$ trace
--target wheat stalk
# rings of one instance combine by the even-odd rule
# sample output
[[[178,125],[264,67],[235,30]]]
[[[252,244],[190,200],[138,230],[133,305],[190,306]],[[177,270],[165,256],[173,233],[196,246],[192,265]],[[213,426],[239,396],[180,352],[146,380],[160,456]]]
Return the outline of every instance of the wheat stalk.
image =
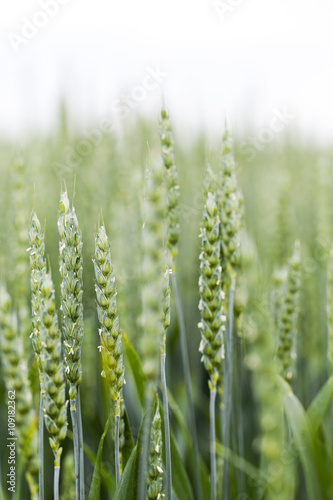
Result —
[[[200,299],[199,308],[201,316],[201,321],[199,325],[202,337],[199,350],[202,354],[202,361],[209,376],[210,402],[210,436],[211,470],[211,500],[216,500],[216,468],[215,445],[215,403],[217,384],[220,377],[222,361],[222,356],[223,334],[225,317],[223,315],[223,293],[221,289],[220,241],[220,223],[218,213],[218,208],[214,194],[209,192],[207,196],[203,217],[203,222],[201,231],[202,249],[200,256],[200,272],[199,283]]]
[[[31,279],[30,278],[31,292],[32,322],[32,332],[30,336],[35,354],[39,372],[40,384],[40,399],[39,422],[39,455],[40,459],[39,482],[39,499],[44,500],[44,445],[43,400],[41,359],[42,347],[40,336],[41,310],[41,286],[46,273],[46,266],[44,256],[45,247],[44,242],[44,237],[39,220],[35,212],[33,212],[31,218],[29,234],[30,249],[29,247],[30,257]]]
[[[228,324],[225,342],[226,349],[225,364],[224,389],[224,416],[222,428],[223,435],[222,439],[224,446],[229,447],[230,441],[231,412],[232,404],[233,369],[234,349],[233,327],[234,299],[237,274],[240,260],[240,232],[243,206],[241,194],[237,186],[236,170],[233,152],[233,141],[227,128],[222,138],[222,149],[221,162],[218,179],[217,202],[219,207],[221,226],[221,260],[223,273],[222,274],[222,287],[226,297],[227,308],[228,312]],[[224,496],[229,495],[229,466],[228,461],[224,461],[224,476],[223,486]]]
[[[59,206],[58,229],[60,237],[59,250],[59,267],[62,280],[61,285],[61,295],[62,325],[65,371],[65,375],[69,383],[70,408],[73,428],[77,486],[77,496],[79,500],[84,500],[84,475],[82,422],[80,417],[81,411],[79,405],[80,401],[77,396],[82,375],[81,360],[81,347],[83,336],[83,305],[82,301],[83,291],[83,280],[82,237],[74,207],[70,208],[67,192],[62,191]]]
[[[160,128],[160,137],[163,163],[165,168],[165,181],[167,192],[166,217],[167,225],[167,239],[168,257],[167,262],[170,264],[172,272],[171,277],[173,289],[176,301],[176,306],[179,325],[181,352],[182,361],[190,420],[190,424],[193,443],[193,456],[194,472],[196,483],[196,494],[198,499],[202,498],[199,459],[199,449],[192,392],[185,325],[181,300],[178,288],[176,269],[176,259],[178,252],[178,244],[180,232],[180,226],[179,222],[180,212],[180,190],[178,178],[178,172],[175,160],[174,145],[174,140],[169,115],[166,109],[162,109],[161,113]],[[163,401],[164,412],[166,416],[165,433],[166,451],[167,457],[171,456],[169,445],[169,439],[168,435],[169,431],[168,410],[166,411],[168,404],[166,386],[163,390],[164,394]],[[171,463],[167,462],[166,472],[167,480],[167,500],[171,500],[171,493],[172,487],[171,480]],[[165,368],[165,357],[161,357],[161,364],[163,381],[166,385]]]
[[[162,163],[158,158],[154,158],[146,171],[144,182],[144,196],[142,212],[143,223],[141,251],[141,290],[142,312],[138,322],[141,328],[141,337],[139,343],[139,349],[142,356],[143,363],[142,367],[148,381],[145,387],[145,404],[148,414],[144,431],[142,458],[139,470],[138,499],[143,500],[146,496],[146,468],[148,456],[149,438],[149,426],[151,411],[151,399],[159,374],[159,354],[164,341],[163,312],[163,280],[164,258],[165,216],[165,204],[166,196],[164,180],[164,171]]]
[[[95,240],[95,254],[94,263],[96,283],[95,287],[97,302],[98,317],[100,325],[99,335],[100,337],[100,344],[99,349],[102,356],[102,364],[103,368],[102,375],[106,379],[110,394],[115,406],[115,453],[116,475],[116,482],[118,485],[120,478],[119,433],[120,416],[122,397],[122,389],[124,382],[124,370],[122,350],[122,341],[121,332],[119,326],[119,318],[117,314],[115,277],[111,260],[111,250],[109,241],[104,226],[100,225]]]

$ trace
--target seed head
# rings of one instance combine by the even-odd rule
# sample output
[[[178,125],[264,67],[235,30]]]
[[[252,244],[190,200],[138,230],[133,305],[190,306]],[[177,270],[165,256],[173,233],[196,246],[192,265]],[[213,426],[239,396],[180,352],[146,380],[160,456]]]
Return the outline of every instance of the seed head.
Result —
[[[61,335],[59,330],[55,304],[55,296],[53,284],[50,273],[47,273],[42,280],[41,291],[41,313],[40,334],[42,346],[41,360],[43,400],[44,406],[44,419],[46,428],[51,435],[49,439],[54,456],[54,461],[55,465],[59,465],[60,458],[62,451],[60,444],[65,439],[67,432],[67,407],[65,395],[65,384],[64,369],[61,355],[62,351],[61,346]]]
[[[111,260],[111,250],[109,241],[104,226],[99,226],[95,241],[95,254],[94,263],[96,282],[95,287],[97,302],[98,319],[101,327],[99,333],[101,343],[100,350],[102,357],[103,371],[109,387],[112,398],[120,404],[122,387],[124,383],[124,371],[122,349],[122,339],[119,324],[119,318],[117,314],[115,277]]]
[[[221,252],[222,264],[224,268],[223,273],[224,282],[226,278],[226,273],[234,280],[239,265],[240,257],[240,232],[243,213],[243,198],[237,186],[236,170],[232,146],[232,139],[228,130],[226,130],[222,139],[222,153],[221,164],[218,181],[217,202],[219,209],[219,213],[221,224],[221,233],[222,239]]]
[[[280,363],[282,376],[289,382],[294,378],[296,351],[296,340],[299,309],[300,271],[300,259],[299,242],[296,242],[294,252],[288,264],[287,276],[284,294],[279,319],[279,339],[277,352]]]
[[[74,207],[70,208],[67,193],[65,190],[61,195],[59,206],[58,228],[60,237],[59,248],[59,267],[62,280],[61,285],[61,309],[63,314],[62,323],[62,328],[64,343],[64,359],[66,368],[65,373],[66,377],[70,384],[74,384],[74,390],[71,391],[71,399],[75,398],[76,394],[76,387],[81,383],[81,347],[83,335],[83,306],[82,302],[83,290],[83,278],[82,237]]]
[[[142,314],[140,320],[142,331],[139,347],[142,355],[144,372],[150,380],[155,380],[159,364],[159,349],[164,340],[164,329],[163,324],[167,319],[163,314],[163,309],[167,311],[168,306],[163,303],[163,271],[165,267],[163,247],[164,247],[165,223],[164,224],[165,202],[164,168],[159,161],[155,160],[147,173],[145,186],[146,190],[144,221],[145,222],[142,234]]]
[[[44,235],[38,218],[35,212],[33,212],[31,217],[29,235],[30,249],[29,247],[30,257],[31,279],[30,278],[31,290],[32,318],[32,332],[31,337],[33,348],[35,352],[38,367],[41,368],[41,360],[40,359],[42,347],[40,338],[41,304],[41,285],[46,272],[46,268],[44,256],[45,247],[44,242]]]
[[[147,493],[146,500],[155,500],[162,498],[163,476],[162,453],[162,443],[161,420],[158,404],[153,419],[150,434],[150,442],[148,462],[147,489]]]
[[[179,219],[179,202],[180,192],[177,168],[175,162],[174,147],[174,143],[170,120],[167,112],[164,108],[161,112],[160,131],[160,137],[162,149],[162,156],[163,162],[166,172],[166,183],[168,192],[167,197],[167,204],[166,208],[167,220],[167,246],[169,250],[173,267],[175,267],[175,260],[178,253],[178,243],[180,230]]]
[[[202,337],[199,350],[202,354],[202,360],[207,371],[210,377],[210,388],[215,387],[221,375],[223,335],[225,317],[223,314],[223,296],[221,288],[220,241],[220,224],[215,196],[210,191],[207,195],[203,216],[203,221],[201,230],[202,250],[200,257],[200,268],[199,287],[200,297],[199,308],[201,315],[201,321],[199,325]]]

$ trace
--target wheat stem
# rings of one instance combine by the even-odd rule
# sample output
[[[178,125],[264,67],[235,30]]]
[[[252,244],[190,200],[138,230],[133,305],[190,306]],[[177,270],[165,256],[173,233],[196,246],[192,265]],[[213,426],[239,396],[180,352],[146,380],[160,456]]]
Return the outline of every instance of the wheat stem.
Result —
[[[171,500],[172,492],[172,484],[171,461],[170,433],[169,415],[168,400],[167,392],[166,375],[165,369],[166,359],[166,353],[161,354],[161,376],[162,392],[163,400],[164,422],[165,445],[166,461],[166,500]]]
[[[80,473],[79,471],[80,485],[80,498],[84,500],[85,496],[85,492],[84,471],[84,461],[83,434],[82,417],[81,406],[80,389],[80,385],[77,389],[77,421],[78,427],[79,449],[79,465]]]
[[[179,324],[180,333],[181,353],[182,363],[185,383],[191,430],[193,445],[193,464],[197,499],[200,500],[202,497],[201,478],[200,474],[199,455],[199,450],[196,425],[193,400],[190,376],[190,372],[186,338],[186,333],[182,305],[177,282],[177,273],[172,273],[171,277],[176,303],[177,313]]]
[[[212,389],[210,389],[210,403],[209,407],[210,423],[210,458],[211,480],[211,500],[216,500],[216,461],[215,444],[216,440],[215,429],[215,410],[216,390],[216,386]]]
[[[120,480],[120,467],[119,446],[119,427],[120,415],[116,415],[115,418],[115,428],[114,426],[115,432],[115,439],[114,437],[115,443],[114,441],[115,449],[115,469],[116,485],[118,485]]]
[[[232,405],[232,396],[233,374],[233,315],[234,303],[235,283],[235,279],[232,279],[229,295],[229,302],[228,327],[226,347],[227,354],[226,359],[225,389],[224,392],[225,403],[223,444],[227,448],[229,448],[230,442],[231,415]],[[224,460],[223,487],[223,495],[228,498],[230,485],[229,476],[229,464],[228,460]]]
[[[84,472],[83,435],[81,418],[80,401],[78,391],[82,376],[81,357],[81,349],[84,331],[83,312],[83,281],[82,236],[74,206],[70,207],[67,192],[63,191],[61,195],[59,205],[58,228],[60,237],[59,248],[59,268],[62,280],[61,285],[61,308],[63,315],[62,327],[65,369],[65,374],[70,386],[69,392],[74,441],[74,450],[76,477],[77,500],[84,500]]]
[[[40,398],[39,421],[38,431],[39,437],[39,457],[40,461],[39,476],[39,500],[44,500],[44,423],[43,400],[43,393],[41,387],[40,394]]]
[[[54,500],[59,500],[59,487],[60,469],[60,465],[56,465],[58,466],[54,466]]]
[[[72,424],[73,438],[74,452],[75,470],[76,492],[76,500],[81,500],[80,497],[80,466],[79,443],[79,437],[77,420],[76,397],[70,400],[70,411]],[[71,387],[76,384],[71,383],[70,385]]]

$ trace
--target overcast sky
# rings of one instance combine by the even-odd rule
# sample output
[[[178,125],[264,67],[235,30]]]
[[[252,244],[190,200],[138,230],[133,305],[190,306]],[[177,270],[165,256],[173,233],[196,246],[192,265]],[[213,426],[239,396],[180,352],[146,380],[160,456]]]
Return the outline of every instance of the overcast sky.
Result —
[[[226,116],[235,132],[244,133],[249,124],[256,133],[269,126],[279,113],[286,117],[284,127],[328,144],[333,141],[333,2],[329,0],[206,0],[68,0],[16,0],[2,3],[0,19],[0,134],[16,138],[34,130],[48,131],[56,116],[60,96],[66,96],[72,119],[82,128],[91,122],[115,116],[117,120],[140,113],[157,115],[163,97],[177,127],[188,132],[202,127],[211,134],[220,133]]]

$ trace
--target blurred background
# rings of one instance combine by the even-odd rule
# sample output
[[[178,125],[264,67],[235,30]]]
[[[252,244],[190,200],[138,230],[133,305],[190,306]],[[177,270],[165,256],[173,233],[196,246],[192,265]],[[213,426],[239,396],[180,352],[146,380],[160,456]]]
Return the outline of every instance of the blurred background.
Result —
[[[125,0],[121,2],[102,0],[18,0],[6,4],[1,14],[0,29],[1,133],[17,140],[34,130],[44,134],[55,123],[60,99],[66,99],[72,122],[82,127],[96,119],[115,116],[114,101],[133,92],[131,114],[155,115],[164,97],[176,126],[187,137],[199,129],[220,135],[226,116],[235,133],[246,139],[249,133],[267,126],[276,109],[286,109],[293,116],[289,130],[307,140],[329,142],[333,135],[333,117],[329,105],[333,83],[332,59],[333,39],[331,32],[333,5],[329,0],[272,0],[171,0],[167,3],[154,0]],[[155,87],[143,94],[135,90],[143,82],[148,68],[160,68],[162,77]]]

